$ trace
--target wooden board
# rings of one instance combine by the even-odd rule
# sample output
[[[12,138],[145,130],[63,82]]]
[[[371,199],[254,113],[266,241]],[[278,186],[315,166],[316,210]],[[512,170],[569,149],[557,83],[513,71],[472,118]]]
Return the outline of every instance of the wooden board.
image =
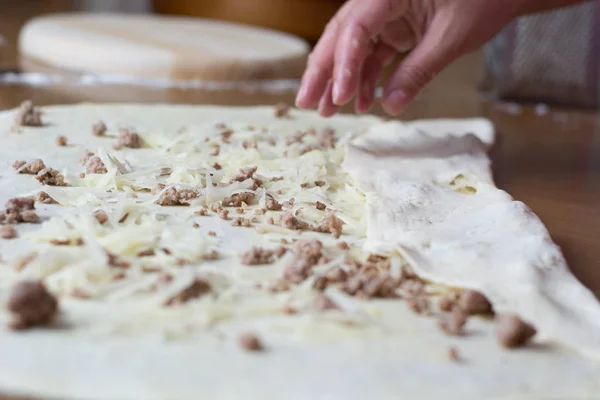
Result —
[[[205,17],[260,26],[285,31],[302,37],[312,42],[317,41],[327,23],[344,3],[344,0],[207,0],[175,1],[171,0],[153,0],[154,9],[159,13]]]
[[[299,77],[303,71],[309,47],[302,39],[276,31],[236,24],[204,19],[142,15],[96,14],[56,14],[35,18],[27,23],[20,33],[19,46],[21,57],[63,70],[103,74],[111,74],[142,78],[202,79],[220,81],[290,78]]]

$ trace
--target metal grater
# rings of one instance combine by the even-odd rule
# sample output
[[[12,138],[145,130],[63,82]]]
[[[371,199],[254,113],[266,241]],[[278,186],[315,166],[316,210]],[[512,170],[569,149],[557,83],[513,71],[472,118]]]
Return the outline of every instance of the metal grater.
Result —
[[[487,44],[484,50],[485,64],[482,88],[496,97],[507,100],[542,102],[578,107],[598,107],[599,83],[598,74],[600,51],[600,0],[594,0],[573,7],[520,18],[514,22]]]

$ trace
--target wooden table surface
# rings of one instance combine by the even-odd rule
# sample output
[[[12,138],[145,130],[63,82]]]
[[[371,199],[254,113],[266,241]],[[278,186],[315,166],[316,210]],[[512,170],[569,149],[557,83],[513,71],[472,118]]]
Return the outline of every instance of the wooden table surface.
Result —
[[[438,77],[407,111],[402,117],[407,119],[424,118],[484,116],[493,121],[499,134],[497,143],[492,151],[493,165],[497,184],[516,198],[526,203],[545,223],[555,240],[562,248],[571,268],[579,279],[600,296],[600,132],[596,113],[552,108],[545,114],[540,106],[535,113],[535,107],[495,103],[484,99],[476,90],[477,77],[481,58],[479,54],[472,54],[458,61]],[[32,99],[39,104],[77,103],[83,101],[116,101],[121,102],[215,104],[232,105],[274,104],[279,101],[292,102],[295,94],[293,89],[273,93],[257,91],[181,89],[160,89],[138,86],[61,84],[46,86],[0,84],[0,109],[12,108],[25,99]],[[0,15],[0,33],[8,39],[0,66],[6,68],[15,67],[14,40],[20,21],[24,20],[23,13],[33,11],[38,12],[48,10],[47,2],[30,0],[39,7],[18,6],[19,2],[14,1],[16,16]],[[372,111],[383,116],[380,106]]]

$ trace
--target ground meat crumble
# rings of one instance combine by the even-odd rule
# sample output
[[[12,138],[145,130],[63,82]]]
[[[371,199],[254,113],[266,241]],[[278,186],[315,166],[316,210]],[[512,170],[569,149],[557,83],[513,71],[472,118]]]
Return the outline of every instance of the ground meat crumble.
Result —
[[[223,141],[223,143],[230,143],[230,139],[231,137],[234,133],[234,131],[230,129],[226,129],[220,133],[220,135]],[[220,129],[224,129],[226,127],[224,127]]]
[[[258,167],[254,166],[255,167],[248,167],[240,169],[238,174],[233,176],[230,181],[230,183],[236,182],[242,182],[248,179],[251,179],[256,171],[257,171]]]
[[[195,279],[193,282],[177,294],[165,301],[164,304],[166,306],[174,306],[183,304],[193,299],[198,298],[205,294],[209,293],[211,290],[211,285],[207,281],[199,279]]]
[[[417,296],[407,299],[407,304],[411,310],[417,314],[430,315],[430,304],[429,300],[426,296],[420,295],[422,296]]]
[[[285,254],[286,250],[283,246],[276,249],[266,249],[258,247],[254,247],[249,250],[240,254],[240,260],[243,265],[266,265],[274,263],[277,259]]]
[[[52,186],[67,186],[64,180],[64,176],[58,171],[52,168],[45,168],[36,175],[36,180],[45,185]]]
[[[47,193],[43,191],[40,191],[38,195],[38,201],[43,204],[58,204],[58,202],[54,199]]]
[[[282,310],[284,314],[290,315],[294,315],[298,313],[298,310],[295,308],[289,305],[285,305]]]
[[[492,307],[490,303],[484,295],[479,292],[472,290],[466,290],[462,292],[458,301],[458,306],[469,315],[488,314],[492,312]]]
[[[167,187],[167,185],[161,183],[157,183],[151,190],[151,194],[153,195],[157,195]]]
[[[294,248],[295,257],[290,262],[284,269],[284,278],[287,282],[296,284],[303,281],[312,274],[312,268],[319,263],[324,256],[322,252],[323,246],[321,242],[317,240],[312,240],[310,241],[303,241],[295,243]]]
[[[517,315],[504,314],[500,314],[495,317],[496,333],[500,345],[505,348],[516,348],[524,346],[536,333],[535,328],[522,320]]]
[[[278,211],[282,210],[283,205],[276,200],[271,194],[266,194],[265,197],[265,208],[268,210],[274,211]]]
[[[343,279],[343,283],[341,289],[348,294],[352,296],[356,296],[364,299],[377,298],[397,298],[396,291],[400,284],[400,280],[393,278],[386,273],[379,274],[376,269],[372,269],[370,263],[363,266],[361,265],[357,271],[352,271],[344,275],[340,275]],[[428,313],[428,302],[427,304],[415,296],[408,301],[409,307],[418,313]]]
[[[212,143],[209,145],[213,148],[212,149],[210,153],[209,152],[210,156],[215,156],[215,157],[219,155],[220,153],[220,145],[216,143]]]
[[[12,239],[17,237],[17,232],[14,226],[12,225],[1,225],[0,228],[0,238],[7,239]]]
[[[254,187],[251,189],[255,190],[263,184],[262,180],[255,176],[255,174],[258,168],[255,166],[253,167],[248,167],[240,169],[239,173],[231,178],[230,183],[239,182],[243,182],[249,179],[253,179],[254,183]]]
[[[292,197],[282,203],[282,207],[285,209],[289,209],[293,208],[295,202],[295,198]]]
[[[348,273],[343,269],[339,267],[333,267],[325,273],[324,278],[326,278],[328,282],[331,282],[335,283],[339,282],[343,282],[347,279],[348,275]]]
[[[106,167],[102,160],[92,152],[88,152],[80,159],[80,163],[86,167],[86,173],[91,174],[105,174],[108,172]]]
[[[331,233],[336,239],[340,237],[342,233],[344,222],[334,214],[330,212],[323,220],[319,226],[314,229],[315,231],[325,233]]]
[[[61,135],[57,137],[56,141],[57,145],[63,147],[68,145],[68,140],[66,136]]]
[[[38,223],[40,219],[35,210],[35,197],[21,197],[11,199],[6,203],[4,212],[0,214],[0,222],[8,224],[27,223]]]
[[[234,226],[245,227],[250,227],[252,226],[251,221],[250,219],[244,218],[234,218],[232,222],[233,227]]]
[[[223,220],[228,220],[229,218],[229,211],[227,210],[222,209],[218,211],[218,216]]]
[[[16,284],[12,289],[10,297],[8,301],[7,308],[12,315],[12,319],[10,323],[10,328],[16,330],[22,330],[37,326],[49,325],[54,319],[58,312],[58,299],[48,291],[42,282],[38,281],[23,281]]]
[[[319,141],[319,146],[322,148],[330,149],[335,147],[335,139],[336,131],[331,128],[325,128],[321,133],[318,139]]]
[[[438,301],[438,308],[443,312],[451,312],[455,305],[455,301],[452,297],[448,296],[442,296]]]
[[[211,250],[210,252],[206,253],[203,257],[204,260],[207,261],[212,261],[220,259],[220,254],[215,250]]]
[[[340,308],[331,298],[323,294],[317,294],[313,302],[313,307],[317,310],[321,311],[332,310],[339,310]]]
[[[279,222],[282,227],[292,230],[305,230],[310,228],[309,224],[305,222],[300,220],[296,217],[290,212],[285,212],[281,217]]]
[[[135,149],[144,147],[144,142],[140,135],[128,129],[120,129],[118,136],[118,141],[114,148],[118,150],[124,147]]]
[[[15,118],[15,127],[23,126],[38,127],[43,125],[41,117],[43,113],[38,108],[33,105],[32,101],[28,100],[22,103],[17,111]]]
[[[291,109],[292,108],[288,105],[284,103],[279,103],[275,105],[274,110],[274,114],[276,118],[288,118],[290,117],[289,113]]]
[[[306,135],[306,132],[300,131],[298,131],[293,135],[287,138],[286,141],[286,145],[289,146],[296,143],[300,144],[304,144],[303,140]]]
[[[242,147],[245,149],[249,149],[254,148],[252,149],[257,149],[257,142],[251,139],[245,139],[242,144]]]
[[[105,136],[106,132],[107,132],[107,128],[106,124],[102,121],[99,121],[92,125],[92,135],[95,136],[100,137]]]
[[[174,187],[169,187],[164,190],[160,196],[156,201],[156,204],[163,206],[174,206],[189,205],[191,201],[199,196],[198,190],[190,189],[178,189]],[[164,184],[161,188],[157,188],[156,194],[157,193],[164,189]]]
[[[18,170],[23,167],[23,166],[27,164],[27,162],[23,160],[17,160],[13,162],[12,167],[14,169],[18,171],[19,172]]]
[[[463,334],[464,327],[467,322],[469,316],[466,312],[459,307],[454,307],[449,317],[439,321],[438,326],[446,335],[451,336],[459,336]]]
[[[456,347],[453,346],[448,348],[448,357],[451,361],[455,362],[459,362],[461,361],[461,357],[459,351],[457,347]]]
[[[168,167],[161,167],[160,171],[159,176],[164,177],[170,176],[171,175],[173,171],[172,168]]]
[[[343,241],[336,243],[336,247],[341,250],[345,250],[344,251],[351,249],[350,248],[347,242]]]
[[[107,253],[108,261],[108,265],[112,267],[112,268],[125,269],[129,268],[131,265],[131,263],[125,260],[124,260],[117,255],[116,255],[109,252]]]
[[[25,161],[19,160],[14,162],[12,166],[16,170],[21,174],[26,174],[37,175],[41,171],[45,169],[46,167],[44,163],[41,159],[34,159],[28,163]]]
[[[260,339],[256,335],[252,334],[242,334],[239,339],[239,343],[242,348],[247,351],[253,352],[262,351],[264,347]]]
[[[103,210],[98,210],[93,213],[94,218],[102,225],[108,222],[109,218],[107,213]]]
[[[57,246],[73,246],[71,245],[77,246],[81,246],[84,244],[84,240],[82,238],[79,238],[75,239],[54,239],[50,240],[50,244]]]
[[[80,157],[79,162],[80,164],[85,166],[89,160],[89,159],[95,155],[93,152],[87,151]]]
[[[249,204],[250,200],[251,200],[256,196],[252,193],[248,192],[241,192],[239,193],[230,195],[222,200],[222,205],[225,207],[240,207],[244,204]]]

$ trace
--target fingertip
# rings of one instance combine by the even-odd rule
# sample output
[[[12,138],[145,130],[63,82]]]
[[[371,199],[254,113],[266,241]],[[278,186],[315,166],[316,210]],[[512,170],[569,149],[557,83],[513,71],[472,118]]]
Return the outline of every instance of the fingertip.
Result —
[[[382,101],[382,105],[384,109],[387,113],[395,116],[402,113],[411,100],[412,96],[408,95],[404,90],[400,89],[393,89],[391,92],[385,95]]]
[[[356,113],[363,114],[368,112],[371,108],[374,102],[374,97],[375,96],[370,93],[362,93],[357,97],[355,105],[355,109]]]
[[[326,106],[322,107],[320,105],[319,110],[319,115],[324,118],[329,118],[336,114],[339,110],[339,107],[335,106],[331,107]]]
[[[302,84],[299,89],[295,99],[295,103],[296,107],[303,109],[307,109],[312,107],[311,106],[307,100],[307,89],[306,85]]]
[[[319,69],[314,67],[309,67],[305,73],[296,97],[296,103],[297,107],[305,109],[313,108],[318,105],[319,100],[325,88],[326,82],[327,82],[326,73]]]
[[[329,81],[321,99],[320,99],[318,108],[320,116],[327,118],[331,117],[339,111],[339,106],[335,105],[332,100],[333,85],[331,81]]]
[[[341,74],[341,76],[337,76],[333,84],[332,95],[332,100],[335,105],[339,106],[343,106],[347,104],[352,100],[354,96],[356,91],[356,87],[358,83],[358,74],[353,74],[349,69],[345,69]]]
[[[373,105],[373,101],[365,100],[364,99],[361,103],[357,102],[357,112],[361,114],[363,114],[368,113],[371,109]]]
[[[340,86],[338,82],[334,82],[333,84],[332,95],[333,104],[337,105],[339,106],[344,104],[341,104],[341,97]]]
[[[329,100],[324,102],[319,105],[319,114],[320,116],[325,118],[329,118],[336,114],[339,110],[339,107],[335,105]]]

